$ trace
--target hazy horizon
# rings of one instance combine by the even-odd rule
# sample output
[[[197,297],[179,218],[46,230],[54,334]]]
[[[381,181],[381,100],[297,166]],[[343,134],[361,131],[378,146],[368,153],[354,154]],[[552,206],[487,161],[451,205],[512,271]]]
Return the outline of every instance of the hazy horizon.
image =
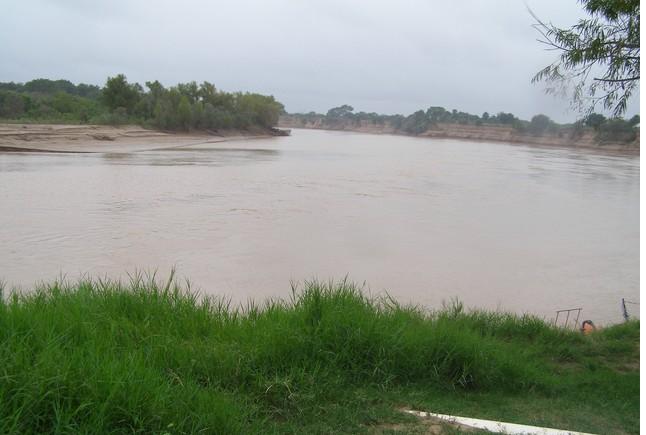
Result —
[[[302,3],[288,0],[223,2],[186,1],[180,6],[171,0],[156,2],[153,9],[143,0],[86,3],[80,0],[8,2],[0,19],[0,35],[5,43],[0,46],[0,81],[24,82],[38,78],[61,79],[103,86],[108,76],[124,73],[132,83],[158,80],[168,87],[179,82],[208,81],[224,91],[246,91],[274,95],[289,112],[325,112],[332,107],[349,104],[359,111],[406,115],[432,105],[476,114],[510,112],[525,120],[541,112],[562,123],[578,118],[577,112],[568,110],[569,101],[544,94],[545,84],[530,84],[533,74],[556,59],[557,53],[547,51],[538,41],[527,6],[545,20],[566,28],[585,16],[577,0],[526,1],[502,0],[486,3],[469,0],[458,5],[418,0],[403,1],[393,8],[391,3],[359,1],[348,3],[338,1]],[[639,113],[639,94],[633,96],[625,117]]]

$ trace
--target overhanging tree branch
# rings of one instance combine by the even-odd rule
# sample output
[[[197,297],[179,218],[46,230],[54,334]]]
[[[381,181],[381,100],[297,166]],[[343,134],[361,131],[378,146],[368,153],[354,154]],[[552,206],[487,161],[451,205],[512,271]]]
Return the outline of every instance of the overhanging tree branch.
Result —
[[[595,78],[593,79],[597,81],[608,82],[628,82],[638,80],[641,78],[638,75],[637,77],[633,77],[620,79],[609,79],[599,78]]]
[[[615,117],[625,113],[628,100],[638,84],[640,77],[640,7],[639,0],[580,0],[585,10],[590,14],[590,18],[581,20],[570,28],[562,29],[541,20],[528,8],[529,12],[535,20],[534,28],[538,31],[541,37],[538,41],[548,46],[549,51],[557,50],[561,52],[558,60],[536,73],[532,80],[533,84],[542,80],[548,84],[545,92],[553,94],[565,94],[571,92],[571,102],[581,110],[590,113],[598,103],[606,109],[612,110]],[[605,68],[605,73],[600,77],[589,78],[593,66]],[[595,93],[599,90],[603,91],[603,96],[595,98]]]

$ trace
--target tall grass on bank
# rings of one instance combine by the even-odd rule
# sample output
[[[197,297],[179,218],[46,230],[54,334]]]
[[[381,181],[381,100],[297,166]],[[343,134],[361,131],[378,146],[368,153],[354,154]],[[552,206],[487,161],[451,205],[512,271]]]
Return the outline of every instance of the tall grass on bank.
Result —
[[[86,280],[70,286],[58,283],[43,286],[30,293],[5,295],[0,301],[0,433],[241,433],[302,428],[310,423],[329,431],[340,421],[356,429],[366,423],[360,415],[339,417],[340,405],[365,390],[399,404],[407,403],[406,392],[444,394],[537,395],[541,397],[571,397],[587,391],[609,395],[607,412],[625,412],[630,422],[639,416],[638,371],[620,368],[627,358],[634,358],[640,323],[622,324],[589,337],[552,327],[536,317],[486,312],[465,312],[458,302],[436,313],[413,306],[402,306],[390,298],[370,298],[350,283],[309,283],[286,299],[235,307],[225,299],[202,298],[180,287],[171,278],[166,284],[136,277],[126,285],[114,281]],[[393,391],[404,392],[393,399]]]

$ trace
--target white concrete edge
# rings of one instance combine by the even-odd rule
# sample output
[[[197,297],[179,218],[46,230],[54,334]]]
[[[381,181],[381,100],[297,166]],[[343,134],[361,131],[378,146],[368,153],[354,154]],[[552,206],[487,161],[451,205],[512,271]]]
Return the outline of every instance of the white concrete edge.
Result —
[[[412,410],[402,410],[405,412],[420,417],[430,417],[445,421],[449,423],[454,423],[478,429],[481,429],[493,432],[514,435],[594,435],[594,434],[533,426],[510,423],[488,420],[470,418]]]

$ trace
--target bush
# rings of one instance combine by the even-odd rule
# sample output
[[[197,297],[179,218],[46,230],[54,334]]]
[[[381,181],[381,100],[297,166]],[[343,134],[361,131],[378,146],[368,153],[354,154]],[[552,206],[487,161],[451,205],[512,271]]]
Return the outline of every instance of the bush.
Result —
[[[630,142],[635,140],[637,136],[636,132],[631,123],[620,118],[613,118],[604,122],[598,127],[597,136],[597,140],[601,142],[612,142],[616,141],[621,142]]]

